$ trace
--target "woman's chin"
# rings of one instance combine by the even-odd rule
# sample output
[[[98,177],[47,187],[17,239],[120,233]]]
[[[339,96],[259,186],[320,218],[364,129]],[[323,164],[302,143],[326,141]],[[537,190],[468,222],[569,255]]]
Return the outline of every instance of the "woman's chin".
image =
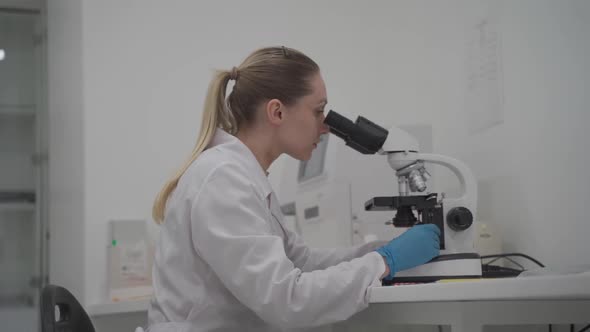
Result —
[[[312,155],[312,151],[305,151],[307,152],[289,154],[291,157],[300,161],[306,161],[310,160]]]

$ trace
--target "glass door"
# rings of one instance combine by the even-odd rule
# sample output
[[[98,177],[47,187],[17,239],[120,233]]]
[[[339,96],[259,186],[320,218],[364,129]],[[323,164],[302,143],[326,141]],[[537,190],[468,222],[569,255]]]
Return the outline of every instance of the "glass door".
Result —
[[[1,329],[6,331],[27,332],[38,331],[39,291],[46,282],[46,217],[45,209],[46,169],[45,110],[45,37],[41,12],[33,9],[9,9],[0,7],[0,274],[0,315]]]

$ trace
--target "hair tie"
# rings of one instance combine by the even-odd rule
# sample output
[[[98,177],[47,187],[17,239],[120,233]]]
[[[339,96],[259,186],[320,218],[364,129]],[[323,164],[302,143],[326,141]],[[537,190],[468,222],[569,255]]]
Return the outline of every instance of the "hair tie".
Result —
[[[237,80],[239,75],[239,73],[238,68],[234,66],[231,71],[230,74],[230,80]]]

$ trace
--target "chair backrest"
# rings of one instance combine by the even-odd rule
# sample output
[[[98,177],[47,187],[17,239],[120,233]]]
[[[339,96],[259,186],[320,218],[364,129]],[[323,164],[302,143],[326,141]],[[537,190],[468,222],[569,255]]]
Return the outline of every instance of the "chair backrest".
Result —
[[[54,285],[48,285],[43,288],[41,295],[40,316],[41,314],[41,332],[96,332],[89,317],[83,308],[73,295],[66,289],[62,287]]]

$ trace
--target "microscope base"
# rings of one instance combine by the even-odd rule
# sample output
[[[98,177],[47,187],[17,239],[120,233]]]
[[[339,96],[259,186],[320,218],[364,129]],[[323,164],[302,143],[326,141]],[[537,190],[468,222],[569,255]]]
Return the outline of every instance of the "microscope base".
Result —
[[[391,283],[402,282],[431,282],[443,279],[456,279],[481,278],[482,274],[481,259],[479,255],[475,253],[460,253],[458,254],[451,254],[438,256],[429,262],[414,268],[400,271],[396,274]]]

